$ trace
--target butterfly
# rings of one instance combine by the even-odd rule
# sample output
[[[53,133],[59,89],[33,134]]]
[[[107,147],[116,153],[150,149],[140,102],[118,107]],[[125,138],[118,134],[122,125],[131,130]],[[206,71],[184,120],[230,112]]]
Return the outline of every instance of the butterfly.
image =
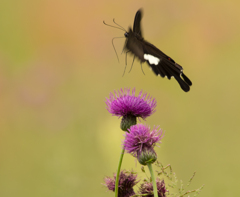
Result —
[[[183,91],[188,92],[192,83],[188,77],[183,73],[183,68],[178,64],[170,57],[168,56],[152,44],[148,42],[142,37],[141,24],[142,15],[142,11],[140,8],[136,13],[134,21],[133,28],[129,27],[128,31],[126,31],[124,35],[126,39],[124,47],[124,51],[127,53],[129,52],[134,55],[134,59],[136,56],[143,64],[143,62],[147,62],[151,69],[155,74],[155,75],[160,76],[164,78],[165,76],[170,80],[173,76],[179,84]]]

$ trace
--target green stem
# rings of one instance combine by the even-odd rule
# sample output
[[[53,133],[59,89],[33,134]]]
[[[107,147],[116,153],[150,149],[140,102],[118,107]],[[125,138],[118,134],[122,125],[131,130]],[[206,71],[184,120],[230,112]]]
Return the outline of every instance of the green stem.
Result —
[[[119,178],[121,167],[122,162],[125,150],[125,148],[123,147],[120,157],[118,168],[116,176],[115,189],[115,197],[118,197],[118,192]]]
[[[147,165],[149,169],[151,176],[153,188],[154,193],[154,197],[158,197],[158,195],[156,181],[155,177],[151,163],[147,163]]]

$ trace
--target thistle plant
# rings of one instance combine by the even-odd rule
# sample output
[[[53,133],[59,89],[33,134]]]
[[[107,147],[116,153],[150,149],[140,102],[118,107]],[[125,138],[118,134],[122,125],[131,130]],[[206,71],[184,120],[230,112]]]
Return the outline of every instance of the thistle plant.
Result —
[[[165,167],[159,162],[157,160],[157,154],[154,148],[159,144],[160,144],[163,137],[163,131],[157,126],[151,130],[150,127],[145,124],[137,124],[137,119],[141,119],[146,120],[146,118],[154,113],[157,104],[156,100],[146,93],[141,90],[137,96],[135,96],[135,89],[125,88],[110,94],[109,98],[106,99],[107,110],[114,116],[121,118],[120,128],[127,133],[124,134],[125,139],[123,140],[121,153],[117,171],[113,178],[109,177],[105,177],[105,186],[111,191],[115,192],[115,197],[135,197],[139,196],[152,197],[165,197],[169,195],[180,197],[194,193],[196,197],[203,187],[196,190],[184,190],[182,182],[179,190],[179,194],[175,194],[168,192],[172,188],[176,188],[178,180],[173,172],[170,164]],[[138,192],[135,192],[133,188],[141,179],[137,179],[137,174],[132,171],[121,170],[121,166],[125,150],[130,154],[137,159],[140,164],[148,167],[151,176],[149,179],[145,179],[139,188]],[[159,167],[161,171],[153,171],[152,163],[155,163],[157,167]],[[165,178],[169,179],[171,183],[166,186],[164,180]],[[190,180],[187,186],[189,186],[194,176]],[[144,167],[142,167],[142,171],[145,172]],[[169,173],[165,170],[170,169]]]
[[[137,176],[135,172],[131,172],[124,170],[122,171],[121,172],[119,178],[119,184],[118,197],[129,197],[135,195],[133,188],[139,181],[137,180]],[[109,177],[105,177],[105,183],[104,185],[108,187],[109,190],[114,191],[115,191],[116,173],[113,178]]]
[[[141,118],[144,120],[155,112],[155,109],[157,104],[156,100],[146,93],[142,93],[144,92],[142,91],[139,92],[138,96],[135,96],[135,88],[131,89],[129,88],[125,88],[118,91],[119,92],[114,91],[114,94],[110,92],[109,98],[106,99],[107,110],[114,116],[117,116],[122,118],[120,128],[124,131],[128,131],[129,127],[137,123],[137,118]]]
[[[157,157],[157,155],[155,151],[154,152],[154,147],[157,143],[161,143],[160,139],[161,140],[163,136],[163,133],[161,129],[157,129],[160,127],[156,127],[152,130],[149,129],[151,128],[147,126],[142,124],[137,124],[139,125],[132,125],[128,131],[130,132],[125,134],[125,139],[123,145],[127,151],[127,152],[131,154],[138,159],[139,163],[143,165],[147,165],[148,163],[152,163],[156,161]]]
[[[145,180],[144,183],[141,184],[139,190],[139,194],[143,196],[144,195],[146,197],[151,197],[155,196],[153,194],[153,187],[152,182],[151,182],[147,180]],[[166,197],[167,191],[166,189],[164,180],[160,180],[159,178],[156,179],[156,183],[157,189],[158,197]]]
[[[128,133],[128,129],[133,125],[137,124],[137,117],[138,119],[142,118],[144,120],[149,116],[155,112],[156,104],[157,104],[156,100],[146,93],[142,93],[144,92],[142,91],[139,92],[138,96],[135,96],[135,88],[131,89],[129,88],[125,88],[118,91],[119,92],[114,91],[114,94],[110,92],[109,98],[106,99],[107,110],[114,116],[117,116],[122,118],[120,126],[123,131],[127,131]],[[120,157],[117,173],[116,177],[115,192],[115,197],[117,197],[118,193],[118,188],[119,176],[121,168],[121,166],[124,154],[125,148],[123,147]]]
[[[158,197],[158,193],[156,181],[154,172],[153,171],[152,165],[157,159],[157,155],[155,151],[154,152],[154,147],[156,143],[161,143],[160,141],[162,138],[162,130],[157,127],[150,131],[150,127],[146,127],[148,126],[142,124],[137,124],[139,125],[134,125],[130,127],[129,131],[130,132],[125,134],[125,139],[123,145],[127,151],[127,152],[131,154],[138,159],[139,163],[143,165],[147,165],[149,169],[151,175],[152,181],[152,185],[154,193],[154,197]]]

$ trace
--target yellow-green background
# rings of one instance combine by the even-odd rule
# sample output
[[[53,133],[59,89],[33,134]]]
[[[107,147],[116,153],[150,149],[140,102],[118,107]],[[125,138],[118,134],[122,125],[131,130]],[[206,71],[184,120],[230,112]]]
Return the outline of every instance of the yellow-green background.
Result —
[[[151,126],[160,125],[165,134],[160,148],[156,148],[159,160],[166,165],[170,163],[179,178],[186,182],[195,170],[197,173],[190,189],[198,188],[205,183],[205,187],[199,196],[239,196],[240,158],[239,159],[240,87],[240,22],[239,1],[215,0],[216,1],[170,0],[147,1],[139,0],[122,1],[76,0],[38,0],[32,1],[22,0],[0,0],[0,197],[56,197],[91,196],[106,197],[114,196],[102,185],[104,176],[113,174],[116,170],[120,152],[123,133],[119,127],[120,119],[111,116],[106,109],[105,100],[111,91],[126,87],[136,87],[137,93],[142,89],[157,99],[157,112],[145,121]],[[194,82],[190,92],[186,93],[182,91],[176,81],[158,78],[149,70],[147,64],[143,64],[145,77],[142,73],[139,62],[135,61],[132,71],[122,76],[125,64],[125,55],[121,55],[124,39],[115,40],[115,46],[120,58],[119,64],[111,44],[111,38],[123,35],[125,32],[103,25],[103,20],[111,24],[113,18],[125,28],[133,24],[135,13],[141,7],[145,10],[142,22],[144,37],[182,65],[186,74]],[[123,168],[140,171],[140,167],[130,155],[124,155]],[[128,69],[132,60],[129,55]]]

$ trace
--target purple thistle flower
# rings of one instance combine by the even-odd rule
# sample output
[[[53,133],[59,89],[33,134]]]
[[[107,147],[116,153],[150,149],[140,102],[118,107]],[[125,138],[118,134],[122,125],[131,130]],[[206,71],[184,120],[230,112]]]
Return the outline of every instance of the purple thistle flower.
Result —
[[[139,162],[144,165],[146,165],[145,162],[148,162],[153,163],[156,159],[156,154],[153,148],[156,144],[157,143],[161,143],[160,141],[163,137],[162,133],[163,133],[161,129],[158,129],[158,127],[155,127],[151,132],[150,128],[145,125],[141,124],[137,124],[139,125],[134,125],[130,127],[129,131],[130,132],[125,134],[125,139],[123,143],[123,147],[124,146],[126,151],[136,157],[138,157]],[[141,159],[141,162],[140,161],[139,159]],[[143,158],[144,161],[142,161]]]
[[[135,156],[137,156],[137,153],[142,151],[145,148],[150,148],[155,146],[157,142],[158,143],[162,143],[160,141],[162,138],[162,130],[157,127],[155,127],[151,132],[150,128],[145,125],[141,124],[137,124],[139,125],[134,125],[130,127],[129,131],[130,132],[125,134],[125,139],[123,144],[128,153],[130,153],[134,155]]]
[[[151,97],[142,91],[141,90],[139,94],[136,98],[135,93],[135,88],[132,89],[132,93],[131,95],[130,88],[124,88],[124,90],[122,89],[118,91],[118,95],[116,91],[114,91],[115,95],[111,93],[109,99],[106,99],[107,109],[111,114],[120,117],[125,116],[129,114],[131,114],[137,117],[140,117],[144,119],[149,116],[153,113],[155,112],[156,102],[156,100]]]
[[[145,120],[145,118],[149,116],[155,112],[155,108],[157,103],[155,99],[151,97],[142,91],[140,91],[139,95],[135,97],[135,88],[132,89],[132,93],[129,88],[125,88],[120,90],[119,89],[118,94],[115,90],[113,95],[111,92],[108,100],[106,97],[106,101],[107,109],[112,115],[120,117],[123,117],[121,124],[121,126],[122,130],[127,131],[130,127],[131,125],[135,125],[136,123],[136,117],[141,118]]]
[[[135,186],[139,181],[135,180],[137,179],[137,175],[133,172],[129,172],[129,171],[124,170],[120,172],[119,183],[118,188],[119,186],[118,193],[118,197],[129,197],[135,194],[134,189],[133,191],[133,186]],[[114,193],[115,189],[115,187],[116,173],[113,178],[107,177],[105,177],[105,186],[107,186],[109,190],[113,191]]]
[[[154,197],[153,190],[152,182],[149,182],[147,181],[142,184],[141,185],[139,189],[139,193],[142,194],[149,194],[145,197]],[[165,184],[163,179],[162,181],[157,178],[156,181],[157,187],[158,197],[166,197],[166,192],[168,192],[165,187]]]

